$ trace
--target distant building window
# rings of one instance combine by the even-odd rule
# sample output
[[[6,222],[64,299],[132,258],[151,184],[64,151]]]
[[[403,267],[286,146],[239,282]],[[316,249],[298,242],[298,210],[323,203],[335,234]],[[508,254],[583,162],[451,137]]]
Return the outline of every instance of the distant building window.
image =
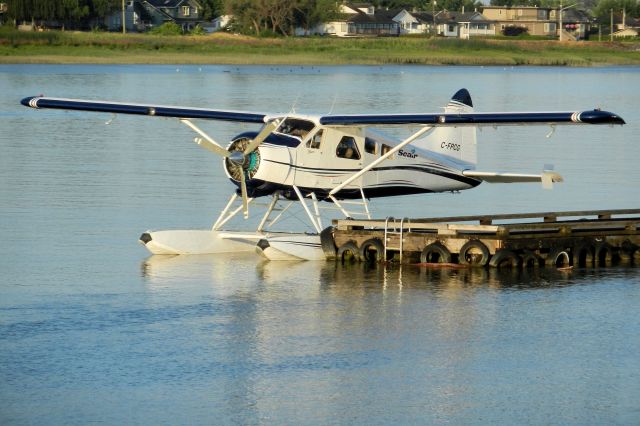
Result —
[[[454,29],[454,25],[450,24],[448,27],[448,31],[450,32],[454,32],[455,31]]]
[[[520,16],[524,15],[523,14],[523,10],[522,9],[518,9],[517,11],[517,15]]]
[[[182,12],[183,16],[190,16],[190,6],[182,6]]]
[[[544,27],[544,31],[547,33],[554,33],[556,30],[556,23],[545,23]]]

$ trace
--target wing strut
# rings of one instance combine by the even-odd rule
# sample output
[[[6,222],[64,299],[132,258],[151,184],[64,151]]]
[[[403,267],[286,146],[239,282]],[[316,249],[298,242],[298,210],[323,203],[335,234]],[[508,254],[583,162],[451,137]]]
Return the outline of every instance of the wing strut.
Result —
[[[415,133],[406,139],[386,153],[353,175],[352,176],[329,192],[329,196],[335,204],[335,200],[334,195],[338,192],[376,166],[392,156],[401,149],[421,136],[428,134],[436,128],[431,126],[426,126]]]

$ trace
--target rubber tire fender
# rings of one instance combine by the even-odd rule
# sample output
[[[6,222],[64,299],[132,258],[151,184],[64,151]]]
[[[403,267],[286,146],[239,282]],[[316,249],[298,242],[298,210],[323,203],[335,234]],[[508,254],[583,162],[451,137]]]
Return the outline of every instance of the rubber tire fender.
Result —
[[[345,261],[354,262],[358,262],[361,260],[360,255],[360,251],[357,246],[357,244],[353,241],[349,241],[338,248],[337,255],[337,259],[344,263]],[[350,252],[351,256],[348,256]]]
[[[485,244],[478,240],[469,240],[464,244],[460,250],[458,259],[460,264],[473,266],[484,267],[489,263],[490,255],[489,249],[487,248]],[[472,249],[475,249],[480,251],[481,256],[478,261],[475,261],[476,257],[470,262],[466,257],[467,252]]]
[[[598,266],[604,266],[611,265],[614,260],[614,253],[613,248],[610,244],[605,241],[598,243],[595,247],[595,253],[594,260]]]
[[[327,259],[335,259],[337,252],[337,248],[335,244],[334,236],[333,236],[335,228],[332,226],[330,226],[321,231],[320,236],[321,247]]]
[[[499,268],[503,267],[508,266],[513,268],[518,267],[522,264],[522,259],[513,251],[509,249],[500,249],[492,256],[489,262],[489,265],[494,268]]]
[[[451,263],[452,256],[449,250],[442,244],[438,242],[435,242],[428,245],[422,250],[420,258],[420,263],[430,263],[429,258],[431,254],[438,254],[438,261],[435,263]]]
[[[367,240],[361,244],[360,250],[359,254],[362,261],[370,263],[380,262],[384,260],[384,250],[385,252],[384,246],[382,242],[379,238],[374,238]],[[372,258],[371,251],[372,247],[375,251],[375,256],[376,257]]]
[[[592,266],[596,257],[594,244],[588,241],[584,241],[577,244],[572,248],[572,258],[574,266]],[[584,262],[581,262],[582,255],[584,252]]]
[[[570,260],[571,258],[565,248],[560,248],[556,247],[551,249],[547,256],[545,260],[545,267],[554,267],[556,268],[561,267],[566,267],[570,266]],[[562,256],[566,261],[566,265],[558,265],[558,261]]]
[[[524,250],[521,256],[522,262],[522,266],[525,268],[531,267],[536,268],[540,267],[541,259],[541,257],[539,256],[534,252],[530,250]]]

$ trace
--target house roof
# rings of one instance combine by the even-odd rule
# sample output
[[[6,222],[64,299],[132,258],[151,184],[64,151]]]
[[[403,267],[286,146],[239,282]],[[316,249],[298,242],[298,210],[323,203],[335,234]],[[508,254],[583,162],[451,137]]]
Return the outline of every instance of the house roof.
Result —
[[[479,12],[450,12],[445,10],[440,12],[436,13],[435,17],[436,23],[453,23],[477,21],[492,22]]]
[[[550,10],[554,8],[549,7],[527,6],[498,6],[488,5],[484,5],[480,7],[483,9],[511,9],[515,10],[520,9],[535,9]]]
[[[565,9],[562,13],[563,22],[590,22],[590,17],[588,13],[582,10],[572,9]]]
[[[426,12],[421,12],[423,11],[419,12],[409,12],[414,18],[420,22],[431,23],[433,22],[433,14]]]
[[[194,3],[200,7],[202,6],[195,0],[190,0],[192,1],[186,0],[146,0],[149,4],[157,8],[175,8],[180,6],[184,3]]]
[[[358,23],[366,23],[389,24],[397,24],[397,22],[393,21],[393,15],[389,16],[385,14],[374,13],[374,15],[370,15],[363,13],[360,13],[349,16],[347,19],[347,22]]]

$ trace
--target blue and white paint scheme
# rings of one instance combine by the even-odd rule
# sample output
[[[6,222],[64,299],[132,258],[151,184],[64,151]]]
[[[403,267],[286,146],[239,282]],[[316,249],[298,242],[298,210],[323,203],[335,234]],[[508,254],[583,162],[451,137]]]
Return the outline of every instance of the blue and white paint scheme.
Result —
[[[237,189],[211,230],[145,232],[140,239],[153,254],[195,254],[256,249],[271,259],[323,259],[319,236],[323,226],[318,203],[325,201],[333,204],[346,216],[354,216],[345,206],[345,200],[360,200],[365,215],[369,216],[368,199],[413,194],[458,191],[474,188],[483,182],[497,183],[540,182],[546,187],[562,180],[561,176],[548,170],[540,174],[496,173],[476,170],[477,158],[476,132],[478,127],[516,125],[621,125],[626,123],[617,114],[597,109],[582,111],[556,112],[511,112],[475,113],[469,91],[462,89],[454,94],[442,113],[327,115],[281,114],[59,98],[38,96],[22,99],[21,104],[38,109],[62,109],[176,118],[197,133],[196,143],[222,157],[225,172]],[[269,232],[269,228],[279,217],[273,218],[277,204],[285,202],[300,202],[316,232],[312,234],[294,233],[283,235]],[[216,120],[261,124],[261,130],[239,134],[225,148],[194,124],[195,120]],[[222,228],[227,221],[241,211],[248,217],[250,203],[256,198],[269,196],[272,200],[257,229],[251,232],[226,231]],[[385,135],[379,127],[408,126],[420,129],[404,140]]]

